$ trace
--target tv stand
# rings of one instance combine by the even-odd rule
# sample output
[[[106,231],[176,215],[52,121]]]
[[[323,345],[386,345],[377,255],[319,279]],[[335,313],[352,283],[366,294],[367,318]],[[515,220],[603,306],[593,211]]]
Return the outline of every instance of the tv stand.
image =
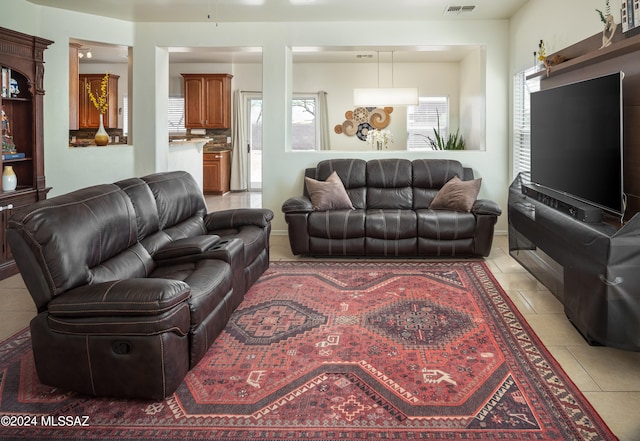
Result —
[[[563,303],[565,312],[568,318],[590,344],[599,344],[634,351],[640,351],[640,239],[640,213],[636,215],[619,229],[605,222],[584,222],[549,205],[523,190],[523,182],[520,174],[510,186],[508,200],[509,246],[510,255],[539,280]]]
[[[601,209],[585,203],[559,192],[533,184],[522,184],[522,193],[527,196],[564,213],[580,221],[585,222],[594,223],[601,222],[603,217]]]

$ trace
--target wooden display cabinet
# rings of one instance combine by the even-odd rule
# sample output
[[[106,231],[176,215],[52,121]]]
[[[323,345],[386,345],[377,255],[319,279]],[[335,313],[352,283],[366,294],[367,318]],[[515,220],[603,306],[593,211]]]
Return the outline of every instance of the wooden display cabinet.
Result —
[[[91,89],[96,97],[100,94],[101,84],[104,74],[78,74],[79,89],[78,108],[79,117],[78,115],[79,128],[99,128],[99,112],[90,100],[86,88],[86,83],[90,84]],[[107,98],[108,106],[107,111],[104,115],[103,122],[105,128],[117,128],[118,118],[118,84],[119,76],[115,75],[109,74],[107,85]]]
[[[231,153],[229,150],[219,151],[219,152],[203,154],[203,192],[206,194],[214,194],[221,195],[230,191],[230,163]]]
[[[185,110],[185,128],[201,128],[224,129],[230,128],[231,114],[231,83],[232,75],[226,74],[181,74],[184,78]]]
[[[16,273],[17,269],[6,240],[6,228],[8,220],[14,210],[27,206],[39,200],[45,199],[49,190],[46,186],[44,173],[43,98],[44,52],[52,41],[0,27],[0,65],[2,69],[3,84],[0,102],[6,123],[3,127],[3,139],[8,150],[10,145],[14,145],[12,150],[22,157],[11,159],[9,150],[3,152],[3,157],[0,161],[0,170],[9,164],[17,176],[18,187],[14,191],[0,191],[0,280]]]

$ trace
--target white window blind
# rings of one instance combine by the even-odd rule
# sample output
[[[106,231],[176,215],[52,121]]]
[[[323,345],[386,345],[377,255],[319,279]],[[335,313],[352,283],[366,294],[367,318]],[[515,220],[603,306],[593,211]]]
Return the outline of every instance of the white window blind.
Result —
[[[186,129],[184,123],[185,114],[184,101],[184,97],[169,97],[168,106],[168,130],[170,134],[186,134]]]
[[[513,96],[513,177],[517,176],[519,172],[529,173],[531,161],[530,146],[531,131],[530,130],[530,94],[539,90],[539,76],[529,80],[525,78],[535,72],[534,68],[518,73],[514,75]]]
[[[438,119],[440,135],[444,138],[448,138],[449,128],[449,101],[448,97],[420,97],[418,106],[407,106],[407,150],[432,150],[431,145],[428,138],[435,139],[434,129],[438,129]]]

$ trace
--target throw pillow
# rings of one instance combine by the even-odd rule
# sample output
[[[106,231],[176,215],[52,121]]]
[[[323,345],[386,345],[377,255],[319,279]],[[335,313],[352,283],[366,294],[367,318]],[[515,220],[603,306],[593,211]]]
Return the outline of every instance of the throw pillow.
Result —
[[[305,176],[305,182],[314,210],[320,211],[324,211],[332,209],[352,209],[354,208],[343,184],[340,178],[335,171],[324,181],[319,181]]]
[[[449,210],[465,212],[470,212],[480,190],[482,178],[478,179],[466,181],[459,180],[458,176],[454,176],[440,189],[431,203],[429,208],[436,210]]]

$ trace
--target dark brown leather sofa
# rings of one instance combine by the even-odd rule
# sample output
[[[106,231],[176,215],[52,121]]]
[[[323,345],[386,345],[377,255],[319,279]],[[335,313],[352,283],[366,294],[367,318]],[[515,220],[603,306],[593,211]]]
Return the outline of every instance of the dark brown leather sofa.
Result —
[[[354,209],[336,209],[316,212],[305,188],[303,196],[288,199],[282,207],[287,224],[291,249],[295,255],[320,256],[393,257],[428,257],[487,256],[491,249],[495,223],[502,210],[494,201],[476,200],[469,212],[429,209],[430,205],[442,187],[456,175],[463,180],[473,180],[473,171],[454,160],[430,159],[409,160],[405,159],[384,159],[367,161],[360,159],[333,159],[319,162],[316,167],[305,169],[305,176],[324,182],[335,170],[343,183]]]
[[[14,257],[38,311],[30,326],[36,370],[41,383],[92,395],[160,399],[173,393],[189,370],[195,366],[224,327],[250,285],[269,267],[269,237],[273,213],[266,209],[227,210],[208,214],[202,193],[191,175],[185,172],[168,172],[86,188],[39,202],[13,215],[9,222],[7,234]]]

